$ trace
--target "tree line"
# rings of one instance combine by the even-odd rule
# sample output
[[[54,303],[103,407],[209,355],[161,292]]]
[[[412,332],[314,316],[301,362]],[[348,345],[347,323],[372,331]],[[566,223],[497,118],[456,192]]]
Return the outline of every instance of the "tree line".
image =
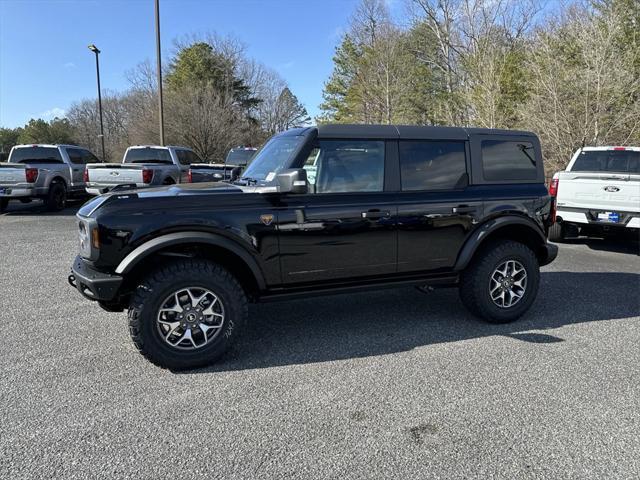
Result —
[[[360,0],[333,57],[333,71],[324,86],[319,122],[472,126],[531,130],[540,135],[548,173],[565,167],[573,151],[583,145],[640,144],[640,2],[636,0],[570,0],[560,5],[542,0],[404,0],[401,22],[391,17],[386,0]],[[164,73],[166,143],[188,145],[208,161],[221,161],[231,146],[260,144],[273,133],[311,122],[306,110],[277,72],[247,57],[240,42],[213,34],[203,37],[187,37],[175,42],[174,51]],[[106,92],[103,105],[107,159],[117,162],[128,145],[158,143],[157,85],[154,66],[147,60],[128,73],[129,88],[122,92]],[[0,129],[0,144],[5,152],[14,143],[77,143],[100,154],[99,121],[96,99],[84,99],[70,106],[65,119],[33,120],[19,129]]]
[[[324,87],[321,121],[353,123],[393,123],[488,127],[532,130],[540,136],[548,172],[564,168],[574,150],[583,145],[640,144],[640,2],[636,0],[601,0],[568,2],[562,6],[537,0],[405,0],[407,13],[402,24],[393,20],[384,0],[362,0],[352,16],[348,31],[344,34],[334,56],[334,71]]]
[[[308,124],[311,120],[305,108],[289,88],[285,80],[275,71],[247,57],[242,44],[235,40],[211,34],[203,38],[187,38],[175,42],[173,54],[163,76],[165,143],[190,146],[205,160],[213,162],[223,161],[230,148],[240,145],[258,146],[275,133],[296,126]],[[119,161],[128,146],[139,144],[159,144],[158,92],[154,67],[147,60],[126,74],[130,87],[122,92],[105,92],[102,98],[106,161]],[[23,127],[12,129],[0,128],[0,144],[6,155],[11,146],[21,143],[70,143],[84,146],[101,156],[99,113],[96,99],[85,99],[72,104],[63,119],[56,118],[48,122],[41,119],[32,119]]]

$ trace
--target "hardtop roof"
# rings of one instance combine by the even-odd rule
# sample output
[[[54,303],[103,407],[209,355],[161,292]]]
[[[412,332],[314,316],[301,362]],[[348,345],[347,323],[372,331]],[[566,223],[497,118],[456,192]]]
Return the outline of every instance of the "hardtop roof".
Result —
[[[315,127],[320,137],[346,138],[354,137],[388,139],[433,139],[466,140],[472,135],[494,135],[517,136],[527,136],[536,137],[534,133],[526,131],[469,127],[422,126],[412,125],[367,125],[345,124],[326,124]],[[303,131],[308,129],[298,129]]]

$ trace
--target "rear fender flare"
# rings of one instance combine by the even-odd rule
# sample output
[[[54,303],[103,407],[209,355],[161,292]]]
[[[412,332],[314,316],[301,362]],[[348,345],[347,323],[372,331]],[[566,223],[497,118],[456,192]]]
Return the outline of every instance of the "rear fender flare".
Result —
[[[546,237],[540,229],[532,220],[522,217],[511,215],[489,220],[477,228],[465,242],[462,248],[454,267],[454,271],[461,271],[465,269],[478,249],[491,234],[502,228],[513,225],[523,226],[529,229],[536,242],[539,242],[542,247],[546,242]]]
[[[260,289],[266,288],[265,280],[261,269],[255,258],[244,248],[233,241],[219,235],[205,232],[191,231],[167,234],[154,238],[142,244],[129,253],[119,264],[115,271],[116,274],[123,275],[129,272],[141,261],[156,252],[167,247],[175,245],[184,245],[194,243],[202,243],[220,247],[228,250],[236,255],[244,261],[251,271]]]

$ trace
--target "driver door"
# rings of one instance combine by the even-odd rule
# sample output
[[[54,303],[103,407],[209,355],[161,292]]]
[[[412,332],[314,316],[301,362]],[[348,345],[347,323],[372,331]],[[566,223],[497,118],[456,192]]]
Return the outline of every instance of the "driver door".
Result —
[[[319,140],[304,165],[309,183],[309,193],[301,195],[288,195],[281,200],[287,207],[278,214],[278,225],[282,279],[284,284],[292,284],[351,279],[395,273],[397,264],[396,207],[392,195],[384,191],[386,141],[380,140]]]

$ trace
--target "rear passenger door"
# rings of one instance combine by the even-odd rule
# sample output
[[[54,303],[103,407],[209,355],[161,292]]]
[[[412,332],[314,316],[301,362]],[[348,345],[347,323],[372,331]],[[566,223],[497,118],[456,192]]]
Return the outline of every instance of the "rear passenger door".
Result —
[[[422,140],[399,140],[398,145],[400,168],[400,188],[398,210],[398,272],[424,272],[450,269],[454,266],[459,252],[469,232],[482,216],[482,197],[469,187],[470,169],[468,141],[462,140]]]
[[[303,166],[307,171],[309,194],[283,196],[281,200],[287,207],[278,214],[278,225],[282,278],[284,284],[292,284],[343,279],[353,279],[394,273],[396,269],[395,194],[385,192],[385,169],[387,141],[381,140],[340,140],[320,139],[308,156]]]

